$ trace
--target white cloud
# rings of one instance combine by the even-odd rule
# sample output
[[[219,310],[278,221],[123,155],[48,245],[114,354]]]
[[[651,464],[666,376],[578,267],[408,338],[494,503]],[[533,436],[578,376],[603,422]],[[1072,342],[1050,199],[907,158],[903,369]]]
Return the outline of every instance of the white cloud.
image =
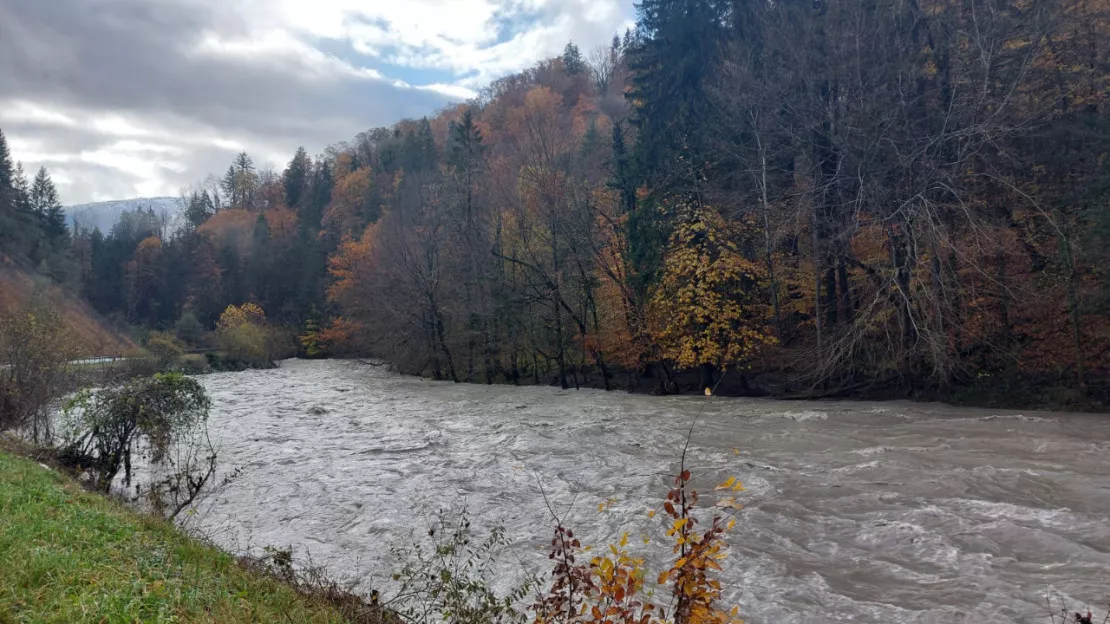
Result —
[[[358,52],[396,67],[447,71],[457,76],[454,86],[475,87],[508,73],[526,68],[538,61],[558,54],[568,41],[575,41],[584,51],[608,43],[613,34],[633,25],[631,0],[510,0],[499,2],[487,0],[344,0],[272,0],[265,27],[280,29],[306,39],[320,38],[346,41]],[[257,6],[261,0],[240,0]],[[427,85],[443,92],[442,85]],[[508,39],[498,40],[506,32]]]
[[[490,81],[557,54],[570,39],[587,52],[631,24],[633,0],[117,0],[95,4],[82,0],[0,0],[0,121],[15,156],[32,172],[40,165],[50,169],[66,203],[150,195],[175,195],[181,187],[223,170],[238,151],[248,151],[258,164],[284,165],[298,144],[313,152],[374,126],[391,124],[403,117],[429,114],[447,102],[470,99]]]
[[[478,93],[470,88],[457,84],[453,84],[433,83],[435,84],[423,85],[417,88],[427,90],[443,94],[456,99],[467,100],[477,97]]]

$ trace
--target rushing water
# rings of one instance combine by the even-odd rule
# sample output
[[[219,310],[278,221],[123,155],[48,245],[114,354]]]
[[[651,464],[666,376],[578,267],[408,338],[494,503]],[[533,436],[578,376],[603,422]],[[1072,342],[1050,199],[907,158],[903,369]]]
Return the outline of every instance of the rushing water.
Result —
[[[702,490],[735,475],[747,485],[724,578],[749,622],[1044,622],[1046,587],[1064,597],[1073,611],[1110,601],[1110,416],[972,409],[915,403],[801,402],[693,397],[654,397],[602,392],[442,383],[395,375],[382,368],[350,363],[289,361],[277,370],[209,375],[201,378],[215,401],[210,424],[226,467],[242,467],[242,476],[210,499],[201,523],[226,546],[235,550],[284,544],[341,574],[381,578],[389,572],[388,546],[429,524],[436,509],[466,503],[479,527],[502,521],[518,555],[505,567],[542,569],[552,524],[538,482],[560,512],[570,507],[569,523],[592,542],[604,545],[625,529],[659,536],[661,516],[649,521],[646,510],[659,507],[693,417],[700,412],[687,458]]]

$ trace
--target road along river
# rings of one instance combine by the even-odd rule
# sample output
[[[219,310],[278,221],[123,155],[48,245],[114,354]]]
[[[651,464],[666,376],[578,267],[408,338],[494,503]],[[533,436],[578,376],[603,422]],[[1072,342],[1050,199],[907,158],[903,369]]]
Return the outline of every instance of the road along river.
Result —
[[[384,368],[339,361],[288,361],[276,370],[213,374],[200,378],[214,400],[210,425],[224,468],[241,467],[242,476],[210,497],[195,520],[226,548],[241,551],[268,545],[287,546],[340,574],[384,580],[389,574],[388,547],[429,525],[437,510],[467,504],[477,527],[502,522],[515,545],[504,570],[506,580],[526,568],[544,570],[552,522],[537,483],[587,542],[604,546],[625,530],[661,537],[660,516],[650,521],[645,512],[661,504],[693,417],[701,413],[691,439],[688,462],[702,491],[733,475],[746,484],[724,579],[748,622],[1046,622],[1045,588],[1061,594],[1073,611],[1110,602],[1110,416],[973,409],[918,403],[806,402],[690,397],[654,397],[590,390],[451,384],[395,375]]]

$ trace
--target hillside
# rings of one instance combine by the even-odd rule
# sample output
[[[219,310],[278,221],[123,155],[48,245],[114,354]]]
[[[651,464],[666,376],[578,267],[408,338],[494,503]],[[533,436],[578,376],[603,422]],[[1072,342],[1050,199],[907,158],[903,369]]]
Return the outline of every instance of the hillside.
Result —
[[[48,297],[59,306],[62,315],[78,341],[78,354],[82,356],[96,356],[119,355],[137,349],[137,345],[128,337],[117,331],[85,302],[42,276],[38,276],[8,260],[0,259],[0,309],[26,302],[38,292]]]

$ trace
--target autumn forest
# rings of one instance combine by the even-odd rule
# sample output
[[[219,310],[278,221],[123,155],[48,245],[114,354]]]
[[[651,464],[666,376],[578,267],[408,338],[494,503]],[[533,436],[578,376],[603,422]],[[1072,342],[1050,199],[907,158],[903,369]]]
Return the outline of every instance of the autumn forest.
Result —
[[[1110,401],[1110,3],[1103,0],[642,0],[636,27],[594,51],[568,44],[562,55],[490,84],[477,99],[430,116],[364,132],[312,156],[300,148],[280,171],[261,167],[247,154],[185,192],[185,220],[174,228],[151,212],[127,213],[110,232],[51,233],[51,269],[101,313],[121,325],[170,332],[199,349],[228,306],[255,303],[290,355],[381,358],[404,372],[463,382],[548,384],[672,392],[713,387],[736,394],[957,397],[969,393],[1027,393],[1048,388],[1065,402]],[[4,147],[0,206],[14,222],[39,214],[45,232],[58,220],[26,200]]]

